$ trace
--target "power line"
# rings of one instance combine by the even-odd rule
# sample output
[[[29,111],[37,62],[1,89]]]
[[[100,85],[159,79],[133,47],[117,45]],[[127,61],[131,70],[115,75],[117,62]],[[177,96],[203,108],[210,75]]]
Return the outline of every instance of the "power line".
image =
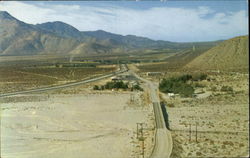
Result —
[[[143,149],[145,149],[144,145],[144,141],[145,139],[143,135],[143,128],[144,130],[143,125],[146,123],[137,123],[137,139],[139,139],[139,141],[142,141],[142,153],[141,151],[142,158],[144,158],[145,154],[145,150]],[[140,125],[140,130],[139,128]]]

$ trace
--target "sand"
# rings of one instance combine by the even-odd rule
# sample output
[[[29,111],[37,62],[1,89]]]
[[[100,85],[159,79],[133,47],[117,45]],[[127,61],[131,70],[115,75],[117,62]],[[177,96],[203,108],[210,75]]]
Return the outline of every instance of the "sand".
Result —
[[[97,158],[105,158],[110,157],[119,158],[136,157],[140,156],[141,150],[141,143],[136,138],[136,123],[141,122],[146,123],[144,134],[146,138],[145,145],[147,149],[146,155],[149,155],[152,149],[153,136],[154,130],[154,125],[152,109],[149,105],[145,105],[141,98],[143,95],[138,92],[93,92],[86,92],[79,94],[34,94],[18,96],[22,98],[34,98],[27,101],[21,99],[11,102],[11,98],[7,101],[2,101],[1,106],[1,153],[3,158],[80,158],[84,157]],[[131,103],[131,94],[135,99]]]
[[[214,81],[205,83],[206,87],[203,88],[204,93],[194,98],[182,98],[180,97],[170,98],[166,95],[161,97],[163,99],[172,107],[167,107],[169,118],[171,131],[174,144],[173,152],[171,156],[172,158],[181,157],[191,157],[189,158],[198,157],[247,157],[249,153],[249,90],[247,85],[249,84],[248,75],[239,74],[239,75],[232,74],[234,75],[223,74],[225,75],[210,76]],[[223,85],[229,86],[233,88],[233,92],[224,92],[220,90]],[[197,142],[196,139],[196,124],[197,126]],[[190,125],[191,127],[191,138],[190,135]]]

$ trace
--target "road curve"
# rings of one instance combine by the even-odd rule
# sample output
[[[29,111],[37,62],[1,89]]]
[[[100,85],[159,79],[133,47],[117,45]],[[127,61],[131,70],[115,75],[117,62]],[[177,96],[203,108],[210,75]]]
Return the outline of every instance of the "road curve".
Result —
[[[114,76],[115,75],[123,73],[127,71],[126,67],[124,67],[124,70],[122,70],[111,73],[97,77],[90,79],[88,79],[76,82],[69,83],[61,85],[54,86],[41,88],[34,89],[21,91],[8,93],[2,94],[0,94],[0,98],[3,97],[12,96],[20,94],[23,94],[35,92],[39,92],[58,89],[69,87],[76,86],[82,84],[88,83],[100,80],[110,77]]]
[[[152,153],[150,157],[153,158],[169,158],[171,154],[173,145],[172,141],[172,137],[170,131],[166,128],[162,111],[160,104],[160,100],[158,94],[158,85],[157,85],[150,81],[143,78],[142,78],[135,73],[131,71],[129,72],[142,81],[145,82],[150,90],[151,101],[152,101],[155,117],[156,126],[155,141],[155,145]]]

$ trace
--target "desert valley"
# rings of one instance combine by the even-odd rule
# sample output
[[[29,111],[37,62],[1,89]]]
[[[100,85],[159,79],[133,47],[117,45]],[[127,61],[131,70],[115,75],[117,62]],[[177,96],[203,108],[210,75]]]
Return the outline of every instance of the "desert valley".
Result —
[[[118,35],[101,30],[93,31],[81,31],[70,25],[60,21],[37,24],[29,24],[19,20],[6,11],[0,11],[0,82],[1,158],[80,158],[85,157],[92,158],[126,158],[163,157],[177,158],[188,157],[249,157],[249,39],[248,35],[206,42],[173,42],[161,40],[153,40],[148,38],[131,35]]]

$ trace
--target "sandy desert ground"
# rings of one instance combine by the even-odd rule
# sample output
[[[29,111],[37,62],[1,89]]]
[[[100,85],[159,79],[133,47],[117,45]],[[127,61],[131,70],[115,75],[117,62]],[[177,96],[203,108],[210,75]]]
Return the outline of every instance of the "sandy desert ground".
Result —
[[[173,137],[174,145],[172,156],[173,158],[180,157],[247,157],[249,153],[249,91],[248,86],[249,82],[249,78],[247,74],[219,74],[215,75],[210,75],[211,81],[202,81],[200,84],[206,85],[201,89],[205,92],[199,95],[195,98],[182,98],[178,97],[174,98],[170,98],[166,95],[161,97],[166,101],[168,106],[167,108],[169,116],[171,132]],[[222,86],[229,86],[233,88],[233,91],[225,92],[220,90]],[[196,139],[196,123],[197,125],[197,142]],[[190,138],[190,125],[191,127],[191,141]]]
[[[144,92],[117,92],[107,91],[103,92],[91,90],[92,85],[87,86],[82,86],[54,91],[48,93],[32,94],[6,98],[1,98],[1,152],[2,158],[78,158],[87,157],[94,158],[107,157],[114,158],[141,157],[141,142],[136,137],[136,123],[140,122],[145,123],[144,136],[146,137],[145,144],[145,157],[151,153],[153,145],[154,125],[154,119],[152,110],[152,106],[145,104],[144,99]],[[131,97],[135,98],[131,101]]]

